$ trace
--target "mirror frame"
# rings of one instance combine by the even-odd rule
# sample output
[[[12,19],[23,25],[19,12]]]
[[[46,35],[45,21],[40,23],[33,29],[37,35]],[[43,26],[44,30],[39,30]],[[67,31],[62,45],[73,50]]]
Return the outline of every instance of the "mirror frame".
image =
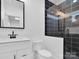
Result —
[[[0,28],[4,28],[15,29],[24,29],[25,27],[25,3],[23,1],[17,0],[16,1],[23,3],[23,27],[2,27],[1,24],[1,15],[0,18]],[[0,16],[1,14],[1,1],[3,0],[0,0]]]

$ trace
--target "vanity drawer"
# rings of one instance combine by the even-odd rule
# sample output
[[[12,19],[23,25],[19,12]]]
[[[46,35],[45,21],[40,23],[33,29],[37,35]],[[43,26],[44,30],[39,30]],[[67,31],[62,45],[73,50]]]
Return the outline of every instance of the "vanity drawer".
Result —
[[[16,59],[32,59],[32,53],[30,49],[24,49],[16,51],[16,57],[17,55]]]
[[[14,52],[10,51],[6,52],[4,52],[0,53],[0,59],[14,59]]]

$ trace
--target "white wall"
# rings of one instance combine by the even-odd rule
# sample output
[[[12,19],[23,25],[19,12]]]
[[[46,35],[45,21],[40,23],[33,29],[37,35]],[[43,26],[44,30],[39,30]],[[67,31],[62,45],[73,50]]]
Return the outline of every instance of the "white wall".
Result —
[[[27,30],[27,34],[28,32],[30,36],[31,37],[41,36],[44,35],[44,28],[43,30],[44,26],[44,3],[43,2],[45,1],[41,0],[28,0],[29,3],[26,3],[27,4],[26,9],[26,20],[29,20],[25,23],[28,24],[25,26],[29,28],[26,28],[30,31],[29,32]],[[25,1],[27,2],[27,0]]]

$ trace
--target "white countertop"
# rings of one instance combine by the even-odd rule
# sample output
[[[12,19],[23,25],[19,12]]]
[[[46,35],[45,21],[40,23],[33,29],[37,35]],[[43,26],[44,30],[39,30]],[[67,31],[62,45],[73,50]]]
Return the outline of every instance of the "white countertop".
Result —
[[[25,41],[30,41],[30,39],[26,38],[14,38],[12,39],[8,38],[4,39],[6,38],[0,38],[0,43],[5,43],[14,42]]]

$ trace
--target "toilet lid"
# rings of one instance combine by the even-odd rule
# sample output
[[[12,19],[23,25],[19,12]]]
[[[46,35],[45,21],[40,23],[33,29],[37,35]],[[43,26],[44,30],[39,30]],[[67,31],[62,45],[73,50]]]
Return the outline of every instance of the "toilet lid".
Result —
[[[51,57],[52,55],[49,51],[45,50],[41,50],[37,52],[42,56],[47,57]]]

